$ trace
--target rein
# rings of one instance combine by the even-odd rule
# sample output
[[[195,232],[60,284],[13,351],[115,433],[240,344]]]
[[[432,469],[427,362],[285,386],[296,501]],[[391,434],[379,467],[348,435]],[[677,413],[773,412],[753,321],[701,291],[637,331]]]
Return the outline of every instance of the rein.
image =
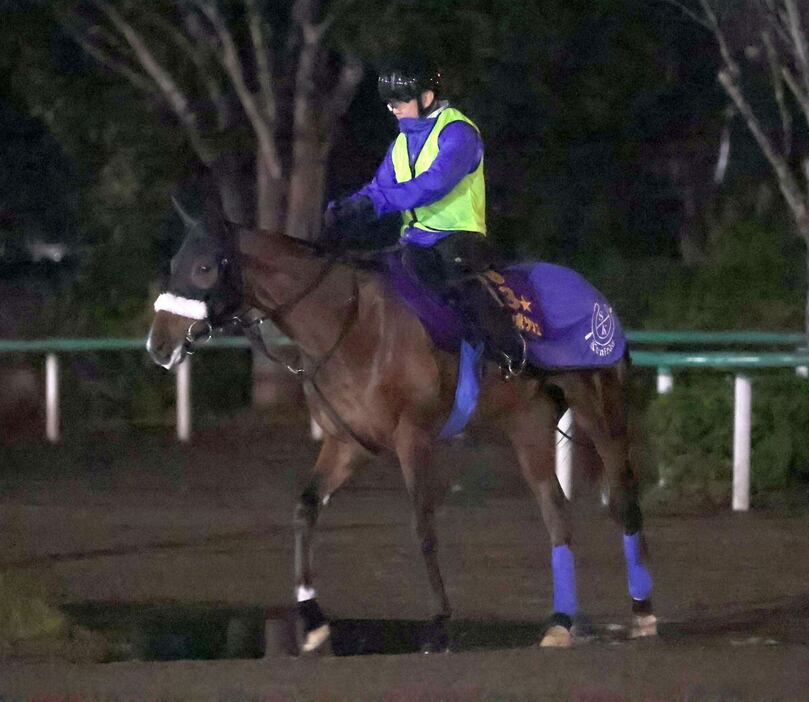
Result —
[[[356,269],[353,273],[353,290],[347,301],[351,306],[346,314],[339,332],[334,342],[325,354],[310,364],[306,364],[306,356],[299,348],[297,356],[303,358],[303,363],[295,363],[279,353],[280,347],[266,344],[261,328],[264,323],[275,319],[282,320],[301,302],[318,288],[332,270],[340,254],[332,251],[312,280],[293,298],[284,302],[276,302],[268,292],[264,291],[273,305],[267,316],[254,307],[237,314],[221,324],[215,324],[208,319],[196,318],[187,328],[184,347],[187,354],[193,354],[195,344],[208,342],[215,331],[221,334],[228,325],[235,324],[242,329],[254,348],[258,349],[270,360],[280,365],[311,388],[334,424],[370,453],[379,453],[381,447],[362,437],[342,418],[316,382],[315,377],[334,355],[354,325],[359,315],[359,285]],[[317,252],[319,248],[301,240],[295,241]],[[258,315],[254,318],[248,318],[254,310]]]
[[[336,256],[329,256],[318,273],[302,291],[297,296],[290,300],[283,303],[276,303],[272,296],[267,293],[274,305],[273,313],[281,318],[287,315],[298,304],[318,288],[327,275],[331,272],[337,257]]]
[[[354,286],[352,294],[348,299],[352,306],[346,315],[339,334],[329,350],[315,362],[308,371],[302,364],[298,369],[277,354],[277,350],[267,345],[261,332],[261,326],[269,317],[262,317],[249,321],[236,317],[253,345],[258,348],[269,359],[285,367],[288,372],[310,386],[319,399],[322,406],[332,421],[362,447],[373,454],[379,453],[381,447],[359,435],[340,415],[315,381],[315,377],[332,357],[350,331],[358,317],[359,311],[359,288],[356,271],[353,276]],[[304,293],[287,306],[283,313],[288,313],[290,309],[316,288],[325,276],[325,272],[321,271],[314,284],[310,284]],[[330,261],[327,270],[331,268],[334,261]],[[274,312],[278,314],[278,307]]]
[[[347,302],[351,303],[351,308],[346,315],[339,333],[335,341],[327,352],[314,363],[313,367],[308,370],[302,367],[296,368],[277,356],[275,352],[267,345],[261,332],[261,325],[267,321],[271,321],[269,317],[261,316],[250,321],[238,316],[232,319],[240,324],[251,342],[255,343],[270,360],[285,366],[290,373],[303,380],[311,380],[323,366],[330,360],[349,332],[358,316],[359,310],[359,286],[355,273],[353,291]],[[297,298],[285,308],[283,314],[287,313],[317,287],[326,275],[319,275],[315,285],[310,285],[304,294]],[[278,314],[279,307],[273,311]]]

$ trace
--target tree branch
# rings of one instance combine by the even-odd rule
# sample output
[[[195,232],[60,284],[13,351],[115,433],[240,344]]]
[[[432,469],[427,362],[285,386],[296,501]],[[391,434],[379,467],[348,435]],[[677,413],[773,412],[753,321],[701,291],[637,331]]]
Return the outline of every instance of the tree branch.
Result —
[[[809,125],[809,96],[804,91],[792,72],[787,66],[782,66],[782,74],[785,82],[791,90],[803,113],[808,125]]]
[[[760,148],[776,174],[780,189],[792,210],[796,220],[799,224],[806,221],[809,217],[806,200],[803,196],[800,188],[792,173],[786,160],[776,149],[763,129],[752,108],[744,96],[735,77],[726,67],[719,72],[719,80],[743,117]]]
[[[768,61],[773,89],[781,120],[784,152],[790,154],[792,147],[792,115],[785,101],[785,94],[783,84],[784,80],[777,52],[769,32],[765,30],[761,34]]]
[[[115,56],[100,45],[92,41],[89,35],[90,30],[82,30],[66,20],[61,20],[62,26],[79,46],[98,63],[121,76],[137,89],[148,94],[154,94],[154,83],[145,75],[139,72],[120,58]]]
[[[314,75],[317,56],[320,46],[323,30],[314,23],[314,5],[313,0],[296,0],[292,15],[294,22],[300,30],[300,36],[303,40],[299,51],[297,68],[295,78],[295,89],[293,119],[293,130],[296,134],[300,134],[308,130],[309,126],[317,123],[313,114],[313,104],[315,93]]]
[[[695,12],[691,10],[682,3],[677,0],[662,0],[663,3],[669,4],[679,9],[680,11],[697,24],[713,32],[713,27]]]
[[[271,53],[267,38],[268,28],[255,0],[245,0],[245,2],[256,67],[256,77],[266,119],[273,123],[277,118],[277,108],[273,83],[273,75],[271,63]]]
[[[345,58],[338,81],[329,99],[327,108],[323,111],[329,116],[331,123],[328,128],[330,132],[337,123],[337,119],[347,110],[355,94],[358,85],[362,79],[364,72],[363,64],[355,54],[348,54]]]
[[[174,24],[161,15],[152,11],[144,10],[144,17],[159,30],[168,36],[183,56],[187,57],[194,65],[199,82],[205,90],[216,114],[216,126],[221,132],[228,124],[228,112],[221,88],[216,76],[216,71],[211,70],[208,42],[203,43],[196,41],[194,35],[189,32],[191,38],[185,34]],[[188,15],[184,12],[184,20]]]
[[[793,44],[797,67],[803,81],[804,92],[809,95],[809,45],[807,42],[807,37],[803,29],[802,24],[801,17],[795,0],[784,0],[789,24],[789,29]]]
[[[208,94],[217,116],[217,128],[222,132],[232,124],[233,114],[231,105],[219,80],[220,73],[218,60],[213,54],[211,46],[215,44],[215,38],[204,27],[198,14],[183,7],[182,14],[182,22],[189,37],[199,62],[197,67],[202,79],[205,83]],[[211,62],[217,66],[216,70],[212,70]]]
[[[723,31],[713,10],[708,0],[699,0],[707,21],[707,25],[714,35],[719,46],[722,58],[727,68],[733,75],[736,79],[740,74],[740,69],[738,64],[733,57]]]
[[[248,88],[234,39],[214,3],[204,0],[193,0],[211,24],[219,40],[222,50],[219,56],[223,67],[228,75],[256,136],[262,158],[268,171],[274,179],[280,179],[282,175],[281,163],[270,126],[263,116],[254,96]]]
[[[104,0],[93,0],[94,3],[112,23],[132,49],[144,70],[153,81],[174,112],[180,122],[185,128],[194,149],[203,162],[210,163],[214,155],[202,138],[198,125],[198,119],[187,98],[167,69],[158,61],[142,37],[128,21],[113,7]]]

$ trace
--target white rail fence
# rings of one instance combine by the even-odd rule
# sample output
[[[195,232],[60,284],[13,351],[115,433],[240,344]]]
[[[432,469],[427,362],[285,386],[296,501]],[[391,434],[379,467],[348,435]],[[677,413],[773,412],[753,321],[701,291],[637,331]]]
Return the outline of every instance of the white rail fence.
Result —
[[[751,369],[778,368],[793,368],[800,377],[809,377],[809,352],[802,350],[795,352],[764,352],[758,353],[721,351],[700,353],[641,350],[632,353],[632,365],[657,368],[657,393],[662,394],[671,392],[674,386],[673,368],[710,368],[734,371],[733,476],[732,505],[733,511],[748,511],[750,504],[750,471],[752,408],[752,394]],[[0,352],[13,353],[45,352],[45,433],[48,441],[54,443],[61,441],[60,386],[60,352],[144,349],[142,339],[52,339],[34,341],[0,340]],[[176,390],[176,432],[179,442],[189,442],[192,435],[192,360],[189,356],[177,369],[175,376]],[[556,454],[556,468],[560,483],[567,497],[571,499],[573,490],[573,445],[569,438],[574,430],[574,417],[570,410],[560,418]],[[714,333],[706,335],[711,338],[723,334],[725,339],[750,338],[748,334],[760,334],[763,338],[757,343],[773,343],[773,337],[791,342],[804,337],[794,335],[755,333]],[[241,338],[217,339],[212,348],[247,348],[247,341]],[[659,344],[676,337],[680,340],[669,343],[684,343],[675,333],[649,332]],[[319,439],[323,434],[313,421],[311,431],[313,439]],[[691,338],[704,339],[706,334],[687,333]],[[640,338],[645,333],[635,332]]]

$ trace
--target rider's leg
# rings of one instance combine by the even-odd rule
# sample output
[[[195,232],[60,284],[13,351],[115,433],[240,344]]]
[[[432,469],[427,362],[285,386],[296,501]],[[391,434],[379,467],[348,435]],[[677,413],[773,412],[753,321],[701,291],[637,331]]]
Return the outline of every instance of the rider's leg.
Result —
[[[513,322],[511,310],[503,306],[499,299],[480,274],[502,264],[502,256],[484,235],[472,232],[457,232],[438,242],[435,247],[445,264],[447,281],[453,290],[456,303],[471,327],[480,330],[491,355],[499,362],[505,379],[519,374],[525,362],[525,341]]]
[[[456,292],[457,305],[471,327],[482,331],[483,338],[492,356],[499,362],[505,376],[510,377],[519,373],[525,357],[525,344],[523,338],[514,325],[510,309],[504,307],[485,283],[477,275],[457,282],[452,286]]]
[[[471,344],[485,342],[491,356],[499,361],[504,377],[508,378],[520,373],[525,359],[525,346],[523,338],[513,323],[510,310],[504,308],[498,299],[479,275],[493,266],[501,258],[484,236],[473,232],[456,232],[440,240],[430,247],[423,247],[411,244],[406,247],[404,253],[405,266],[422,282],[440,295],[460,311],[465,327],[464,335]]]

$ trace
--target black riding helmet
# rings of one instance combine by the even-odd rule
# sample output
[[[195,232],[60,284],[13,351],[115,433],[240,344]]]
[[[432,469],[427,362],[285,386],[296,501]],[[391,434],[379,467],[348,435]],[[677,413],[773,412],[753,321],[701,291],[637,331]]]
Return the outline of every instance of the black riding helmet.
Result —
[[[380,98],[386,103],[398,101],[407,102],[414,99],[418,100],[420,114],[423,114],[431,108],[435,100],[429,105],[423,105],[421,101],[421,94],[427,90],[433,91],[436,100],[441,92],[442,76],[441,71],[422,60],[410,60],[392,63],[382,69],[379,74],[378,81],[378,90]]]

